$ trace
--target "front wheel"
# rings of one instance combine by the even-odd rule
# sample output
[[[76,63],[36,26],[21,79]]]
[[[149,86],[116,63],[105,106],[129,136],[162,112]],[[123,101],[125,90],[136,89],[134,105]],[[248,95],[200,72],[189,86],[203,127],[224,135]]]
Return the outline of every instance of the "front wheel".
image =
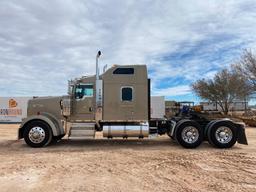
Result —
[[[177,140],[179,144],[186,148],[195,148],[199,146],[202,143],[203,139],[203,132],[201,127],[197,122],[188,120],[190,121],[186,121],[178,125],[178,126],[176,129],[176,133],[175,135]]]
[[[52,140],[52,131],[47,123],[44,123],[46,122],[36,120],[31,122],[26,125],[25,124],[24,130],[25,128],[23,135],[24,139],[27,144],[28,145],[32,147],[42,147],[48,145]]]
[[[208,128],[207,133],[208,140],[210,144],[216,147],[221,148],[229,148],[233,146],[236,143],[237,139],[237,131],[235,125],[231,122],[224,121],[220,121],[213,124]]]

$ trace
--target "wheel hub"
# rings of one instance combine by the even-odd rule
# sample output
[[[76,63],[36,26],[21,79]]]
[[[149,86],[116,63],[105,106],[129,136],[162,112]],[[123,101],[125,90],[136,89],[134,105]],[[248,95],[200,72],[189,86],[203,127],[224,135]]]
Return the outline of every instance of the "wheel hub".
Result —
[[[186,135],[188,136],[186,137],[190,137],[194,134],[193,133],[189,131],[189,133],[188,131]]]
[[[45,132],[43,128],[39,127],[33,127],[29,132],[29,138],[31,142],[36,143],[41,143],[45,138]]]
[[[38,132],[34,132],[32,135],[33,138],[38,139],[40,135]]]
[[[192,126],[187,126],[189,127],[185,127],[182,132],[182,138],[185,142],[189,143],[193,143],[197,141],[199,137],[199,133],[197,129],[196,128]]]
[[[231,129],[228,127],[221,126],[223,127],[219,127],[216,131],[215,136],[216,138],[219,142],[224,144],[228,143],[232,140],[233,136]]]

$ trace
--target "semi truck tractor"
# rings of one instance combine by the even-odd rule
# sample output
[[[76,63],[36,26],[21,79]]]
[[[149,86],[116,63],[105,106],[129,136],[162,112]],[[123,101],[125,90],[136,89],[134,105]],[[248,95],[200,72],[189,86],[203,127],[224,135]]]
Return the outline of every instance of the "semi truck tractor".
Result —
[[[148,76],[146,65],[115,65],[99,75],[98,59],[101,53],[99,51],[96,58],[96,75],[90,76],[84,76],[68,81],[68,94],[64,96],[52,97],[40,97],[34,98],[28,101],[27,116],[22,122],[18,131],[18,139],[24,138],[25,142],[32,147],[43,147],[60,140],[66,135],[70,139],[95,139],[96,132],[103,132],[103,137],[108,139],[123,138],[155,138],[158,136],[166,134],[182,146],[186,148],[197,148],[203,141],[207,141],[212,145],[219,148],[227,148],[232,147],[236,142],[247,145],[244,124],[236,123],[228,119],[220,119],[210,120],[191,110],[182,111],[181,113],[169,119],[163,118],[154,119],[150,117],[150,80]]]

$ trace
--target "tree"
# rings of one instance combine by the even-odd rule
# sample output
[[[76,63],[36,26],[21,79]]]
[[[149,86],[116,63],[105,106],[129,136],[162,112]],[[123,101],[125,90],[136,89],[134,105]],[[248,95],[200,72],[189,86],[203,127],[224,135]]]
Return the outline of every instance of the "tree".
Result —
[[[245,77],[240,75],[234,70],[231,71],[227,69],[223,69],[223,70],[219,72],[215,75],[213,79],[201,79],[197,81],[192,84],[192,89],[197,95],[203,99],[210,101],[215,102],[219,105],[224,113],[224,114],[228,114],[229,109],[232,102],[237,99],[243,99],[247,97],[251,92],[251,88],[246,78]]]
[[[252,51],[248,50],[245,50],[241,57],[241,59],[236,63],[238,64],[233,65],[234,69],[236,70],[238,74],[245,77],[249,82],[254,90],[255,92],[256,88],[256,55],[253,54]]]

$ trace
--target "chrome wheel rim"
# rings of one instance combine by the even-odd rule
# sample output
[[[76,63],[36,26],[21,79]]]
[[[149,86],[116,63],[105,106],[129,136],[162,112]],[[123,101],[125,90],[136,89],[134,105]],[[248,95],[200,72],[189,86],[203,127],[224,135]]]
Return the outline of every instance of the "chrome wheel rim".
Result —
[[[186,143],[190,143],[190,144],[194,143],[198,140],[199,136],[199,132],[198,129],[192,126],[187,126],[189,127],[185,127],[182,131],[182,138]]]
[[[39,127],[33,127],[29,132],[29,138],[31,142],[36,143],[41,143],[45,138],[45,132],[43,128]]]
[[[218,128],[215,133],[215,138],[216,136],[217,141],[223,144],[229,143],[232,140],[233,136],[232,130],[228,127],[222,126]]]

